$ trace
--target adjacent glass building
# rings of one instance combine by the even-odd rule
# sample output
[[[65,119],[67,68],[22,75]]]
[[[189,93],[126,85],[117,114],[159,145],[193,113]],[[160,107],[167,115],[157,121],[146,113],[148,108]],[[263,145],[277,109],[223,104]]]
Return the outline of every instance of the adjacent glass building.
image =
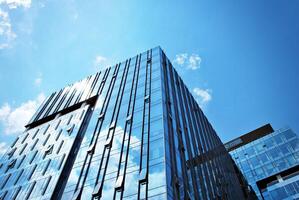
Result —
[[[225,144],[226,147],[239,168],[242,171],[248,182],[253,188],[260,199],[272,200],[283,199],[299,199],[299,136],[289,128],[285,128],[275,131],[273,129],[270,124],[268,124],[251,132],[233,140]]]
[[[245,199],[247,194],[243,187],[239,184],[232,161],[228,153],[216,133],[187,88],[160,47],[156,47],[68,86],[49,95],[26,126],[26,131],[20,135],[10,147],[0,161],[0,199],[61,199],[65,200],[94,199],[127,199]]]

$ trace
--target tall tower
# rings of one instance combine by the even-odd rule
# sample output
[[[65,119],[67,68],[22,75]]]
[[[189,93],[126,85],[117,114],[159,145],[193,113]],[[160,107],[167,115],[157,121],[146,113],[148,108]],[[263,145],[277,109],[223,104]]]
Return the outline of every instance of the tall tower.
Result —
[[[48,96],[26,126],[26,130],[22,133],[10,147],[0,162],[0,199],[109,199],[238,199],[246,198],[240,186],[230,157],[216,133],[202,111],[160,47],[156,47],[86,78],[55,92]]]

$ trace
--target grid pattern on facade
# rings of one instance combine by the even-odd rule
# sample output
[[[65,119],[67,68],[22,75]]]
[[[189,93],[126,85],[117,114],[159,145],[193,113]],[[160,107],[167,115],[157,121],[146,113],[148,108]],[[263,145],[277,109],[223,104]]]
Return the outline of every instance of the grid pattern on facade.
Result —
[[[286,182],[279,178],[280,174],[284,171],[291,168],[299,165],[299,139],[298,135],[288,128],[284,128],[286,129],[281,129],[231,151],[229,151],[238,166],[243,173],[247,180],[250,185],[252,186],[259,198],[261,198],[261,192],[263,193],[265,199],[283,199],[283,197],[290,198],[293,196],[293,191],[289,192],[283,187],[279,187],[279,185],[283,186],[290,182],[290,179]],[[267,190],[260,191],[262,190],[257,186],[257,182],[273,175],[279,177],[274,179],[278,182],[285,182],[280,184],[276,184],[276,187],[273,186],[268,188],[268,192]],[[299,175],[294,177],[291,179],[296,181],[299,180]],[[271,195],[271,193],[275,188],[279,193],[274,192]],[[297,186],[296,182],[294,185]],[[293,187],[293,185],[289,187]]]
[[[95,107],[94,113],[84,138],[85,142],[81,146],[70,176],[74,178],[69,180],[62,195],[62,199],[79,199],[80,197],[86,199],[96,198],[105,199],[137,199],[166,198],[164,145],[162,114],[161,68],[160,57],[161,52],[159,48],[155,48],[110,68],[105,84],[99,91],[99,99]]]
[[[227,161],[229,157],[222,143],[214,130],[201,110],[193,97],[163,52],[162,62],[163,70],[162,79],[164,83],[163,93],[164,101],[164,119],[165,125],[166,165],[169,191],[168,195],[169,199],[211,199],[216,198],[226,199],[243,198],[233,167],[232,163]],[[235,188],[234,192],[231,188]]]
[[[67,163],[68,158],[74,151],[73,147],[74,143],[80,135],[79,134],[83,120],[84,120],[89,106],[83,106],[83,107],[60,117],[59,116],[54,120],[26,131],[19,136],[7,152],[1,159],[0,176],[0,199],[30,199],[51,198],[55,189],[59,184],[59,180],[61,173],[66,173],[64,168]]]

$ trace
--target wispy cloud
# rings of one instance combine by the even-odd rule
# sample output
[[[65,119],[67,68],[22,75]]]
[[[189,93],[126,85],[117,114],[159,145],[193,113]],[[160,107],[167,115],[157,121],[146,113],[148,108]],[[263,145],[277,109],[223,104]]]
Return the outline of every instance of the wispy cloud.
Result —
[[[107,61],[107,58],[103,56],[97,55],[99,56],[96,56],[94,63],[97,65],[103,64],[103,63]]]
[[[27,9],[31,7],[31,0],[0,0],[0,50],[2,49],[9,48],[12,46],[12,42],[14,41],[17,36],[17,35],[13,30],[11,21],[10,16],[10,10],[19,8],[20,7]]]
[[[8,7],[10,9],[15,9],[19,7],[30,8],[31,6],[31,0],[0,0],[0,5],[4,5]]]
[[[9,48],[12,41],[16,38],[16,34],[13,32],[11,24],[10,19],[8,12],[5,11],[0,8],[0,49]]]
[[[189,63],[187,67],[188,68],[192,70],[195,70],[200,68],[201,60],[200,56],[196,54],[192,54],[189,58]]]
[[[197,54],[194,53],[189,56],[188,55],[187,53],[180,53],[182,54],[177,54],[174,60],[172,61],[175,63],[179,66],[184,67],[187,69],[194,70],[196,70],[200,68],[201,61],[201,57]]]
[[[186,61],[188,58],[188,54],[187,53],[183,53],[181,54],[177,54],[175,60],[173,61],[179,65],[184,65]]]
[[[196,100],[201,107],[205,106],[206,105],[212,100],[212,90],[210,89],[204,89],[196,87],[196,88],[193,89],[193,93]]]
[[[106,57],[99,55],[97,55],[94,60],[93,65],[94,65],[94,69],[95,71],[99,71],[103,70],[108,67],[110,62],[109,61]]]
[[[0,158],[3,154],[4,156],[4,154],[7,150],[8,149],[8,145],[4,142],[0,142]]]
[[[29,100],[23,103],[19,106],[18,107],[14,107],[8,103],[4,103],[0,109],[0,123],[4,130],[4,133],[8,135],[15,134],[23,131],[26,124],[30,119],[33,115],[34,113],[45,98],[45,94],[41,93],[33,100]]]

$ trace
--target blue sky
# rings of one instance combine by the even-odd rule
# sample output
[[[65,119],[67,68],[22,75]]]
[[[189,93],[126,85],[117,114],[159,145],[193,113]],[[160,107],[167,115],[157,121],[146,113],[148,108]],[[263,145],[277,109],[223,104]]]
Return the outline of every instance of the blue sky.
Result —
[[[0,0],[0,149],[10,143],[22,129],[23,124],[28,120],[42,99],[51,92],[95,72],[102,67],[118,62],[154,46],[160,45],[169,57],[187,85],[202,106],[205,113],[224,142],[256,128],[266,123],[271,123],[275,129],[288,126],[299,132],[299,111],[298,107],[299,65],[299,25],[298,21],[299,1],[266,1],[262,0],[248,1],[136,1],[106,1],[38,0],[34,1],[28,0]]]

